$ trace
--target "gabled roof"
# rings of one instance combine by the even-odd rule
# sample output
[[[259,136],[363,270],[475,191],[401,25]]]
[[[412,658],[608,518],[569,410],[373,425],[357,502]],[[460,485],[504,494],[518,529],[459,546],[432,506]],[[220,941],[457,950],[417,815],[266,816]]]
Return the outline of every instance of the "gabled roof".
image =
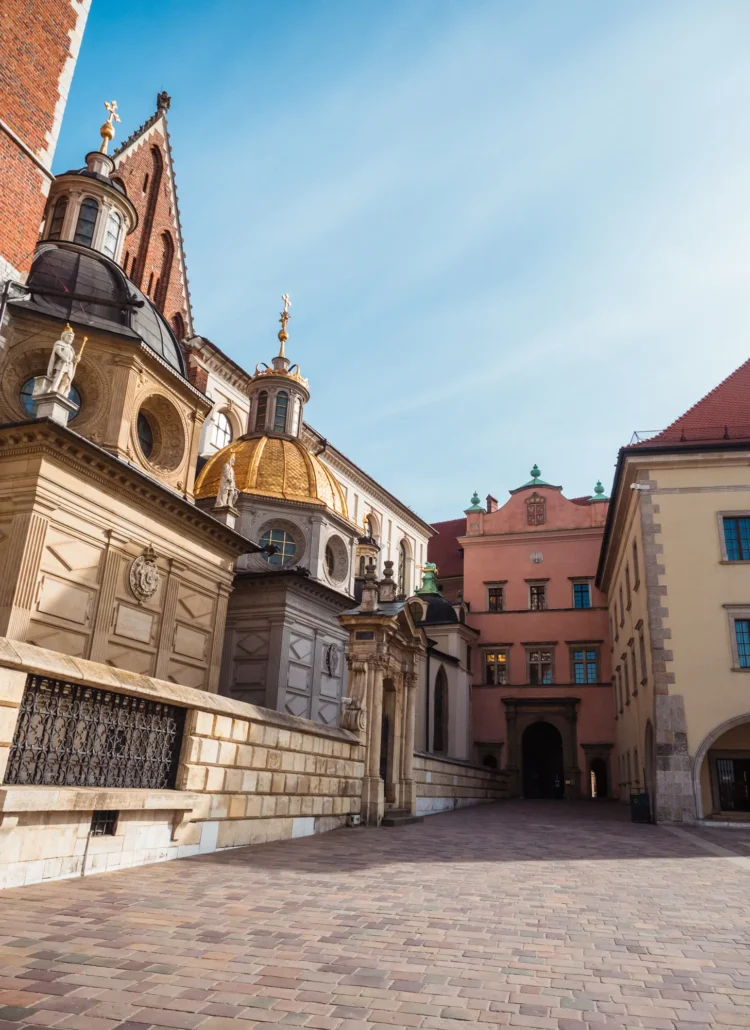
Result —
[[[632,446],[639,449],[644,444],[651,446],[661,443],[669,443],[750,439],[750,361],[749,359],[664,430],[643,442]]]
[[[174,212],[178,241],[177,251],[185,293],[185,307],[187,315],[186,340],[195,336],[192,307],[186,263],[184,241],[182,229],[171,142],[166,115],[171,103],[171,97],[163,90],[157,97],[157,110],[112,153],[117,168],[119,159],[124,159],[126,152],[132,147],[153,127],[161,120],[163,125],[163,132],[167,161],[167,168],[174,200]]]
[[[457,543],[457,538],[464,535],[466,531],[466,517],[432,524],[438,535],[432,537],[428,543],[428,560],[435,563],[438,569],[438,579],[443,580],[450,577],[463,575],[463,551]]]

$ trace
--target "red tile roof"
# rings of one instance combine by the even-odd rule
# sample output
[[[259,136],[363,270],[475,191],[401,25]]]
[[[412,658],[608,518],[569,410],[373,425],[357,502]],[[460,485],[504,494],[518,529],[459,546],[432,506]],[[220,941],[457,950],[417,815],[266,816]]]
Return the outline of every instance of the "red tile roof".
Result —
[[[750,439],[750,360],[748,360],[664,430],[642,442],[648,446],[658,443],[695,442],[728,439]]]
[[[457,543],[457,537],[465,535],[466,528],[466,517],[434,523],[433,528],[437,531],[437,535],[431,538],[428,543],[427,557],[429,561],[437,564],[439,579],[450,577],[463,575],[463,551]]]

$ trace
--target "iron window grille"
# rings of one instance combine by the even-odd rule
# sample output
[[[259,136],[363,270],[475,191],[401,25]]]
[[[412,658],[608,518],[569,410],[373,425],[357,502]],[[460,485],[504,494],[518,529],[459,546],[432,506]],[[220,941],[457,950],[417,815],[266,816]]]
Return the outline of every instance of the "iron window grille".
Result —
[[[98,810],[93,813],[90,830],[90,834],[93,836],[110,835],[114,836],[116,832],[116,828],[119,815],[119,811],[110,811]]]
[[[186,710],[160,702],[34,675],[29,675],[21,704],[4,780],[8,785],[25,785],[173,789],[175,785]]]

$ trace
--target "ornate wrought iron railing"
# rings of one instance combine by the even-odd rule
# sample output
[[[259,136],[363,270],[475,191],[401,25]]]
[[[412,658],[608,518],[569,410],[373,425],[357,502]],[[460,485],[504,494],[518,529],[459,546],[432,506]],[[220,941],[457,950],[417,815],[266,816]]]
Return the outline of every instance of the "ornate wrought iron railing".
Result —
[[[35,785],[165,789],[174,788],[184,726],[185,709],[160,702],[38,676],[29,675],[23,696],[4,781],[8,785]]]

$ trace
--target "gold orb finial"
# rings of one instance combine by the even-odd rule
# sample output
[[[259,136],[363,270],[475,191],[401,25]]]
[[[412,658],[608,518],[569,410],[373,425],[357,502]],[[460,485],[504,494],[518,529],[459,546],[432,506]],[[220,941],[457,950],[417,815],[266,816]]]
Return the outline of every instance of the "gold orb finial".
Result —
[[[107,119],[100,128],[100,134],[102,138],[102,142],[100,148],[100,152],[106,154],[108,143],[115,137],[115,127],[112,121],[120,122],[120,118],[117,113],[117,102],[113,100],[110,102],[104,102],[104,106],[108,113]]]
[[[285,343],[288,339],[287,325],[290,317],[289,310],[291,303],[289,296],[286,292],[282,297],[283,305],[283,310],[280,315],[281,329],[278,334],[278,338],[280,342],[280,346],[279,357],[285,357]]]

